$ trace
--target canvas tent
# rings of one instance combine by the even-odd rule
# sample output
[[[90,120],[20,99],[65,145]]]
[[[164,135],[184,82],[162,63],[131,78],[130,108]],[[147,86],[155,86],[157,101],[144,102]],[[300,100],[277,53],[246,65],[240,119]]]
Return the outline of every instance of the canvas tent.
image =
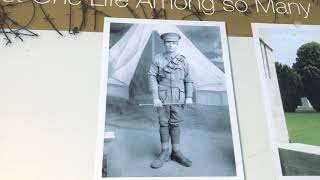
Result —
[[[129,88],[134,76],[139,63],[144,55],[148,42],[152,41],[150,45],[155,46],[155,38],[152,38],[152,34],[157,33],[158,35],[167,32],[175,32],[180,34],[182,38],[179,43],[179,52],[187,58],[194,83],[197,103],[215,105],[227,105],[225,78],[224,73],[218,68],[203,54],[197,48],[176,26],[145,25],[138,24],[130,27],[130,28],[120,40],[111,48],[109,53],[108,88],[108,96],[118,97],[125,99],[129,99]],[[149,61],[151,62],[152,58],[155,54],[150,54]],[[139,82],[143,84],[147,82]]]

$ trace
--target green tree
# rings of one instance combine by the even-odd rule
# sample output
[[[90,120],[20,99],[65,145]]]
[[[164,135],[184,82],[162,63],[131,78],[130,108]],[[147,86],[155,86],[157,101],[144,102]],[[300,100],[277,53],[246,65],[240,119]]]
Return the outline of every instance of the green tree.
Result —
[[[275,63],[278,79],[279,87],[280,89],[283,106],[285,112],[294,112],[301,101],[300,100],[303,94],[303,88],[302,79],[300,75],[288,66],[277,62]]]
[[[310,100],[310,102],[314,108],[318,111],[320,111],[320,44],[316,42],[313,42],[302,45],[298,50],[297,53],[297,61],[293,66],[294,69],[301,75],[303,84],[304,86],[304,93],[306,97]]]

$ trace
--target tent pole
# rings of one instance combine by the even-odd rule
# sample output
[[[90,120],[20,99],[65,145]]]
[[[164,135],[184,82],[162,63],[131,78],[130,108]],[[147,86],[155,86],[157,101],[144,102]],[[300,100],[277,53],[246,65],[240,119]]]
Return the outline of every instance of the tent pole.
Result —
[[[152,61],[153,59],[154,58],[156,54],[155,53],[155,38],[153,30],[151,33],[152,49]]]

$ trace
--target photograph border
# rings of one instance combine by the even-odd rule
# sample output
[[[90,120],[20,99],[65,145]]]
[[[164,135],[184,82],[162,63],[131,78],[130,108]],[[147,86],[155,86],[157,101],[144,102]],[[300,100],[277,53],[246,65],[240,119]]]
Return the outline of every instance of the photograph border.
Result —
[[[264,28],[267,29],[282,29],[286,28],[291,29],[300,29],[302,28],[308,30],[320,30],[320,25],[312,25],[290,24],[282,24],[262,23],[251,23],[251,25],[253,36],[255,50],[256,52],[255,57],[258,67],[260,83],[262,89],[264,104],[264,111],[267,118],[268,124],[269,134],[269,138],[272,148],[272,159],[275,165],[278,179],[283,180],[318,180],[320,176],[283,176],[280,159],[279,150],[284,144],[279,144],[274,141],[273,135],[275,132],[272,127],[272,122],[269,120],[272,119],[272,113],[271,104],[268,91],[266,90],[267,85],[264,76],[263,61],[261,61],[262,57],[262,54],[260,50],[260,43],[259,30]]]
[[[101,76],[100,87],[101,85],[100,94],[98,132],[96,156],[95,179],[110,180],[128,179],[129,180],[147,180],[166,179],[166,178],[178,180],[244,180],[244,173],[242,153],[239,130],[235,97],[234,93],[233,78],[231,67],[229,49],[225,22],[207,21],[198,21],[166,20],[144,19],[116,18],[105,17],[104,21],[103,42],[103,52],[101,66]],[[232,134],[233,148],[235,158],[236,176],[227,176],[221,177],[217,176],[203,177],[115,177],[102,177],[103,158],[105,133],[105,119],[107,95],[108,65],[109,48],[110,30],[110,24],[112,23],[146,24],[155,24],[178,25],[203,26],[210,26],[219,27],[220,31],[224,65],[226,77],[226,83],[231,130]]]

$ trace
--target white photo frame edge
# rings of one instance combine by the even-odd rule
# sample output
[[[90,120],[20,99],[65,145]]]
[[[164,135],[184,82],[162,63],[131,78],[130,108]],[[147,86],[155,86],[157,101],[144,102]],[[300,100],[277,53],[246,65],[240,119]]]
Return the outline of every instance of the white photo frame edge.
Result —
[[[100,91],[98,125],[96,152],[95,171],[94,179],[97,180],[153,180],[161,179],[188,180],[244,180],[245,178],[243,164],[242,151],[239,131],[237,109],[235,100],[233,81],[233,76],[231,66],[228,42],[226,27],[225,22],[201,21],[193,21],[171,20],[140,19],[120,18],[114,18],[106,17],[104,20],[103,45],[103,53],[101,63],[101,71],[102,76],[100,82]],[[237,176],[223,177],[121,177],[115,178],[111,177],[103,178],[102,175],[103,158],[104,142],[105,120],[107,93],[108,65],[107,61],[109,54],[109,40],[110,36],[109,32],[111,23],[154,24],[162,23],[168,25],[179,25],[202,26],[215,26],[220,28],[221,41],[223,52],[224,67],[227,75],[226,78],[226,83],[230,120],[235,160],[236,172]]]

